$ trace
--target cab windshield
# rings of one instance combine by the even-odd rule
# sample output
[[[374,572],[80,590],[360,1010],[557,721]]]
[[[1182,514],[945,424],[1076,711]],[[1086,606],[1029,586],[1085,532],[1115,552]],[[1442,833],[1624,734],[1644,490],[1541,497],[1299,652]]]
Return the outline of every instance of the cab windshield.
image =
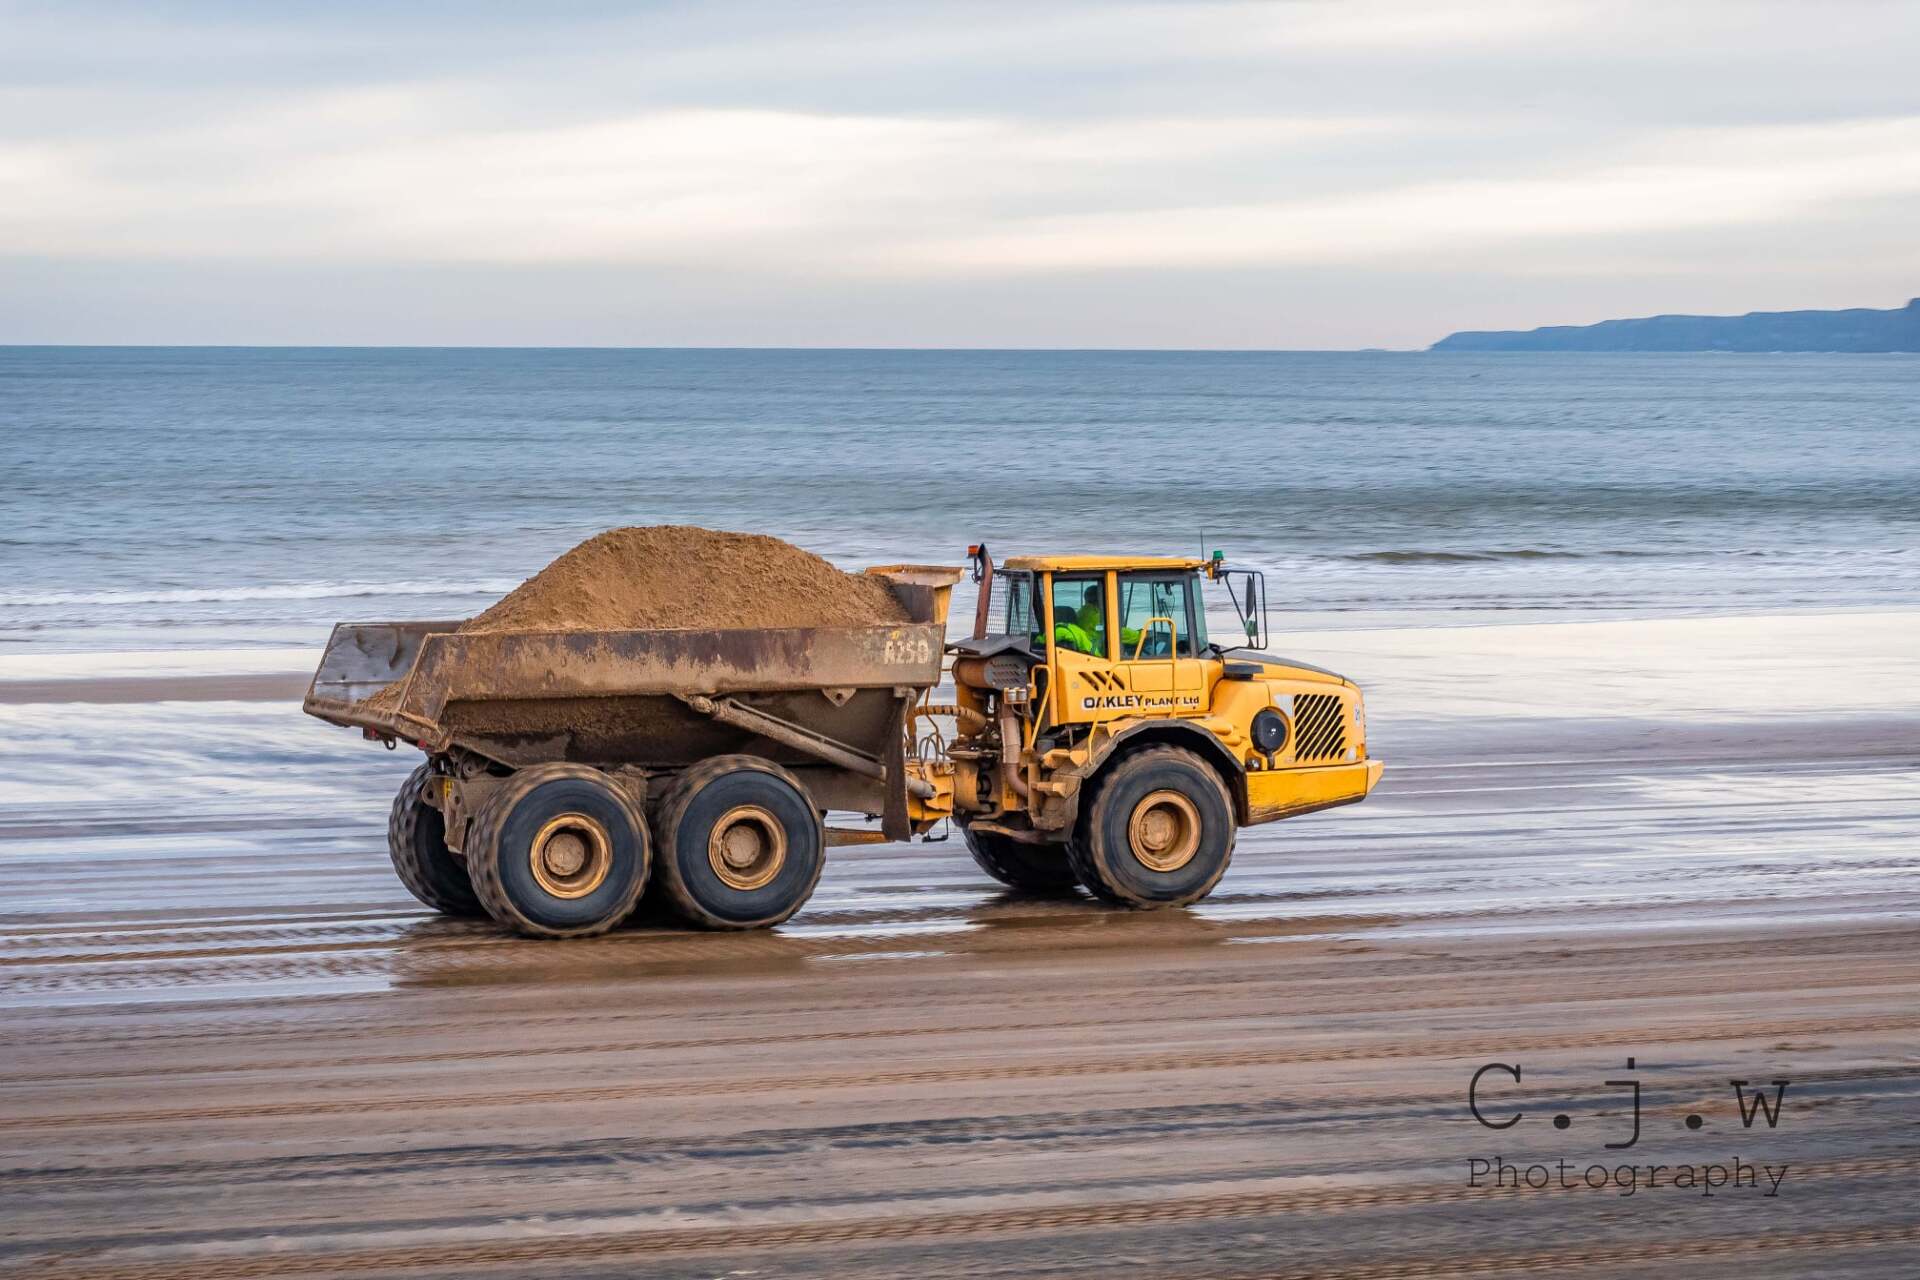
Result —
[[[1120,574],[1121,636],[1123,658],[1197,657],[1207,646],[1204,604],[1199,598],[1198,581],[1195,575],[1137,572]]]

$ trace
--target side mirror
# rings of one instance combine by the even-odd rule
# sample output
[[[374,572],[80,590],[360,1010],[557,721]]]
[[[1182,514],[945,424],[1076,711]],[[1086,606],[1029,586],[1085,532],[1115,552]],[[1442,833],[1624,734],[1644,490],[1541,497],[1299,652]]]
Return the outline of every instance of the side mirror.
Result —
[[[1265,649],[1269,630],[1263,572],[1255,570],[1226,570],[1223,575],[1229,578],[1228,596],[1234,605],[1245,636],[1244,648]],[[1244,587],[1237,592],[1231,586],[1231,576],[1243,576]]]

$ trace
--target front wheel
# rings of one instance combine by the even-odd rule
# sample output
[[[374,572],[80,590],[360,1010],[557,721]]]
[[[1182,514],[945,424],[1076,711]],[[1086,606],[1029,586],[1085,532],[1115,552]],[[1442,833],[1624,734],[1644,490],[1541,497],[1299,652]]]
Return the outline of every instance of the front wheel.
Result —
[[[1123,759],[1101,781],[1083,811],[1067,850],[1075,870],[1089,890],[1105,900],[1142,909],[1186,905],[1207,896],[1227,869],[1236,833],[1231,802],[1217,775],[1196,754],[1177,748],[1154,746]]]
[[[497,921],[524,934],[544,938],[582,937],[607,931],[631,913],[646,884],[651,857],[645,824],[627,794],[598,770],[571,764],[548,764],[522,770],[504,781],[480,807],[469,843],[468,864],[477,898]]]
[[[808,795],[792,774],[772,762],[748,755],[728,755],[707,760],[683,773],[663,799],[656,815],[658,886],[670,908],[684,921],[709,929],[748,929],[776,925],[788,919],[810,897],[824,866],[825,828]]]
[[[1070,893],[1080,884],[1064,847],[1057,844],[1029,844],[1015,841],[1003,835],[964,827],[962,835],[977,866],[1000,883],[1024,892],[1056,896]]]

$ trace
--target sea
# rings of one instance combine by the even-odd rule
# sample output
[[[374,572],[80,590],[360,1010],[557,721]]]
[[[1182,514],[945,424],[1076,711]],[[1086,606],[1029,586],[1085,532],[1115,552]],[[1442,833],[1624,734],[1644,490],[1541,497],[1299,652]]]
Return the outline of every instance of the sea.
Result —
[[[335,620],[466,617],[587,535],[616,524],[686,523],[777,534],[850,567],[897,561],[958,564],[975,541],[1001,555],[1042,552],[1223,553],[1232,564],[1264,569],[1277,630],[1906,607],[1920,600],[1920,358],[1911,356],[977,351],[0,347],[0,654],[317,645]]]

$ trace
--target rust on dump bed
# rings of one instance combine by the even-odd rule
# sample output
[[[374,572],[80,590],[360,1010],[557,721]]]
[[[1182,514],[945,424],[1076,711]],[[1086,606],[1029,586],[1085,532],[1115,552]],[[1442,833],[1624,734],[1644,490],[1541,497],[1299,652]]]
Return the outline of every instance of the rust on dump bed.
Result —
[[[498,632],[425,631],[384,648],[379,644],[400,630],[391,624],[337,628],[308,699],[308,710],[328,721],[373,729],[435,746],[444,745],[448,707],[457,705],[459,726],[469,734],[517,733],[525,729],[523,704],[564,699],[626,698],[835,689],[922,688],[938,682],[944,629],[937,623],[908,623],[891,626],[717,630]],[[355,700],[352,693],[383,678],[391,682],[376,696]],[[353,658],[365,663],[359,676],[347,669]]]

